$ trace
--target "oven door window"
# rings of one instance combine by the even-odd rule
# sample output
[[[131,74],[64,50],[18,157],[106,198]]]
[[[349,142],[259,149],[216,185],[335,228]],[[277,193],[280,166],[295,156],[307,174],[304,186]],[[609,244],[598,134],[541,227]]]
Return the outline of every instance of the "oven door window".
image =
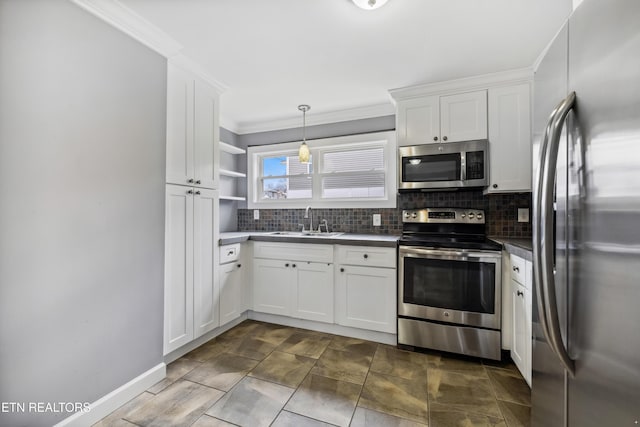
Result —
[[[495,264],[491,263],[404,257],[404,303],[423,306],[471,312],[495,314]]]
[[[460,180],[461,174],[461,157],[459,153],[453,153],[449,154],[402,157],[402,182],[421,182],[444,181],[453,181]]]

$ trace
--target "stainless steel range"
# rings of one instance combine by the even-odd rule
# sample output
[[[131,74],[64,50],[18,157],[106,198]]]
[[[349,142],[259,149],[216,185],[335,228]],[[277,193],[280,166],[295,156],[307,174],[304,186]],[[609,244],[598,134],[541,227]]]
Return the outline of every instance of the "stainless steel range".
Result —
[[[403,235],[399,242],[398,297],[398,344],[427,348],[499,360],[501,355],[501,245],[486,238],[484,211],[476,209],[427,208],[403,211]]]

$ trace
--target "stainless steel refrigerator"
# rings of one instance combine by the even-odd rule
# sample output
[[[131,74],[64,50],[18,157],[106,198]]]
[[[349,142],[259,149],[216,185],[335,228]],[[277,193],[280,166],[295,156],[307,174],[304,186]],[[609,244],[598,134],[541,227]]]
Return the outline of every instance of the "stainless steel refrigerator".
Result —
[[[536,427],[572,426],[640,426],[640,0],[584,0],[555,38],[535,72],[534,87],[533,217],[534,243],[534,293],[532,363],[532,425]]]

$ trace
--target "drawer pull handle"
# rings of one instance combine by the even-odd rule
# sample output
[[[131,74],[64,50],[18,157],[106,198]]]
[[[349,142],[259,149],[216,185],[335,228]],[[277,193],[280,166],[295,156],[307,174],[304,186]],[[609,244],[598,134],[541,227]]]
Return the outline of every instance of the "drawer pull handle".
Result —
[[[285,267],[289,267],[289,263],[285,263]]]
[[[346,270],[344,268],[340,268],[340,272],[344,272]]]
[[[228,251],[227,255],[230,256],[234,254],[234,252],[235,251],[231,250],[229,251]]]
[[[292,264],[292,267],[295,268],[296,268],[296,264]]]
[[[241,264],[237,264],[237,267],[240,268],[241,268],[242,265]]]
[[[515,266],[513,267],[513,271],[518,272],[519,272],[519,267]]]
[[[363,256],[366,260],[368,258],[368,254],[364,254]]]

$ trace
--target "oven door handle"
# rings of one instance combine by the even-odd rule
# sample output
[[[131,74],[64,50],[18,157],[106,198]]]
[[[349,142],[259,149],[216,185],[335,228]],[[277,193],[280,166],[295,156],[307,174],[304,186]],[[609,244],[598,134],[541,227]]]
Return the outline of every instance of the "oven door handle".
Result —
[[[488,258],[496,258],[500,259],[502,256],[500,252],[490,252],[458,250],[452,250],[432,249],[424,248],[426,249],[412,247],[400,246],[400,255],[417,256],[428,258],[451,259],[470,260]]]

